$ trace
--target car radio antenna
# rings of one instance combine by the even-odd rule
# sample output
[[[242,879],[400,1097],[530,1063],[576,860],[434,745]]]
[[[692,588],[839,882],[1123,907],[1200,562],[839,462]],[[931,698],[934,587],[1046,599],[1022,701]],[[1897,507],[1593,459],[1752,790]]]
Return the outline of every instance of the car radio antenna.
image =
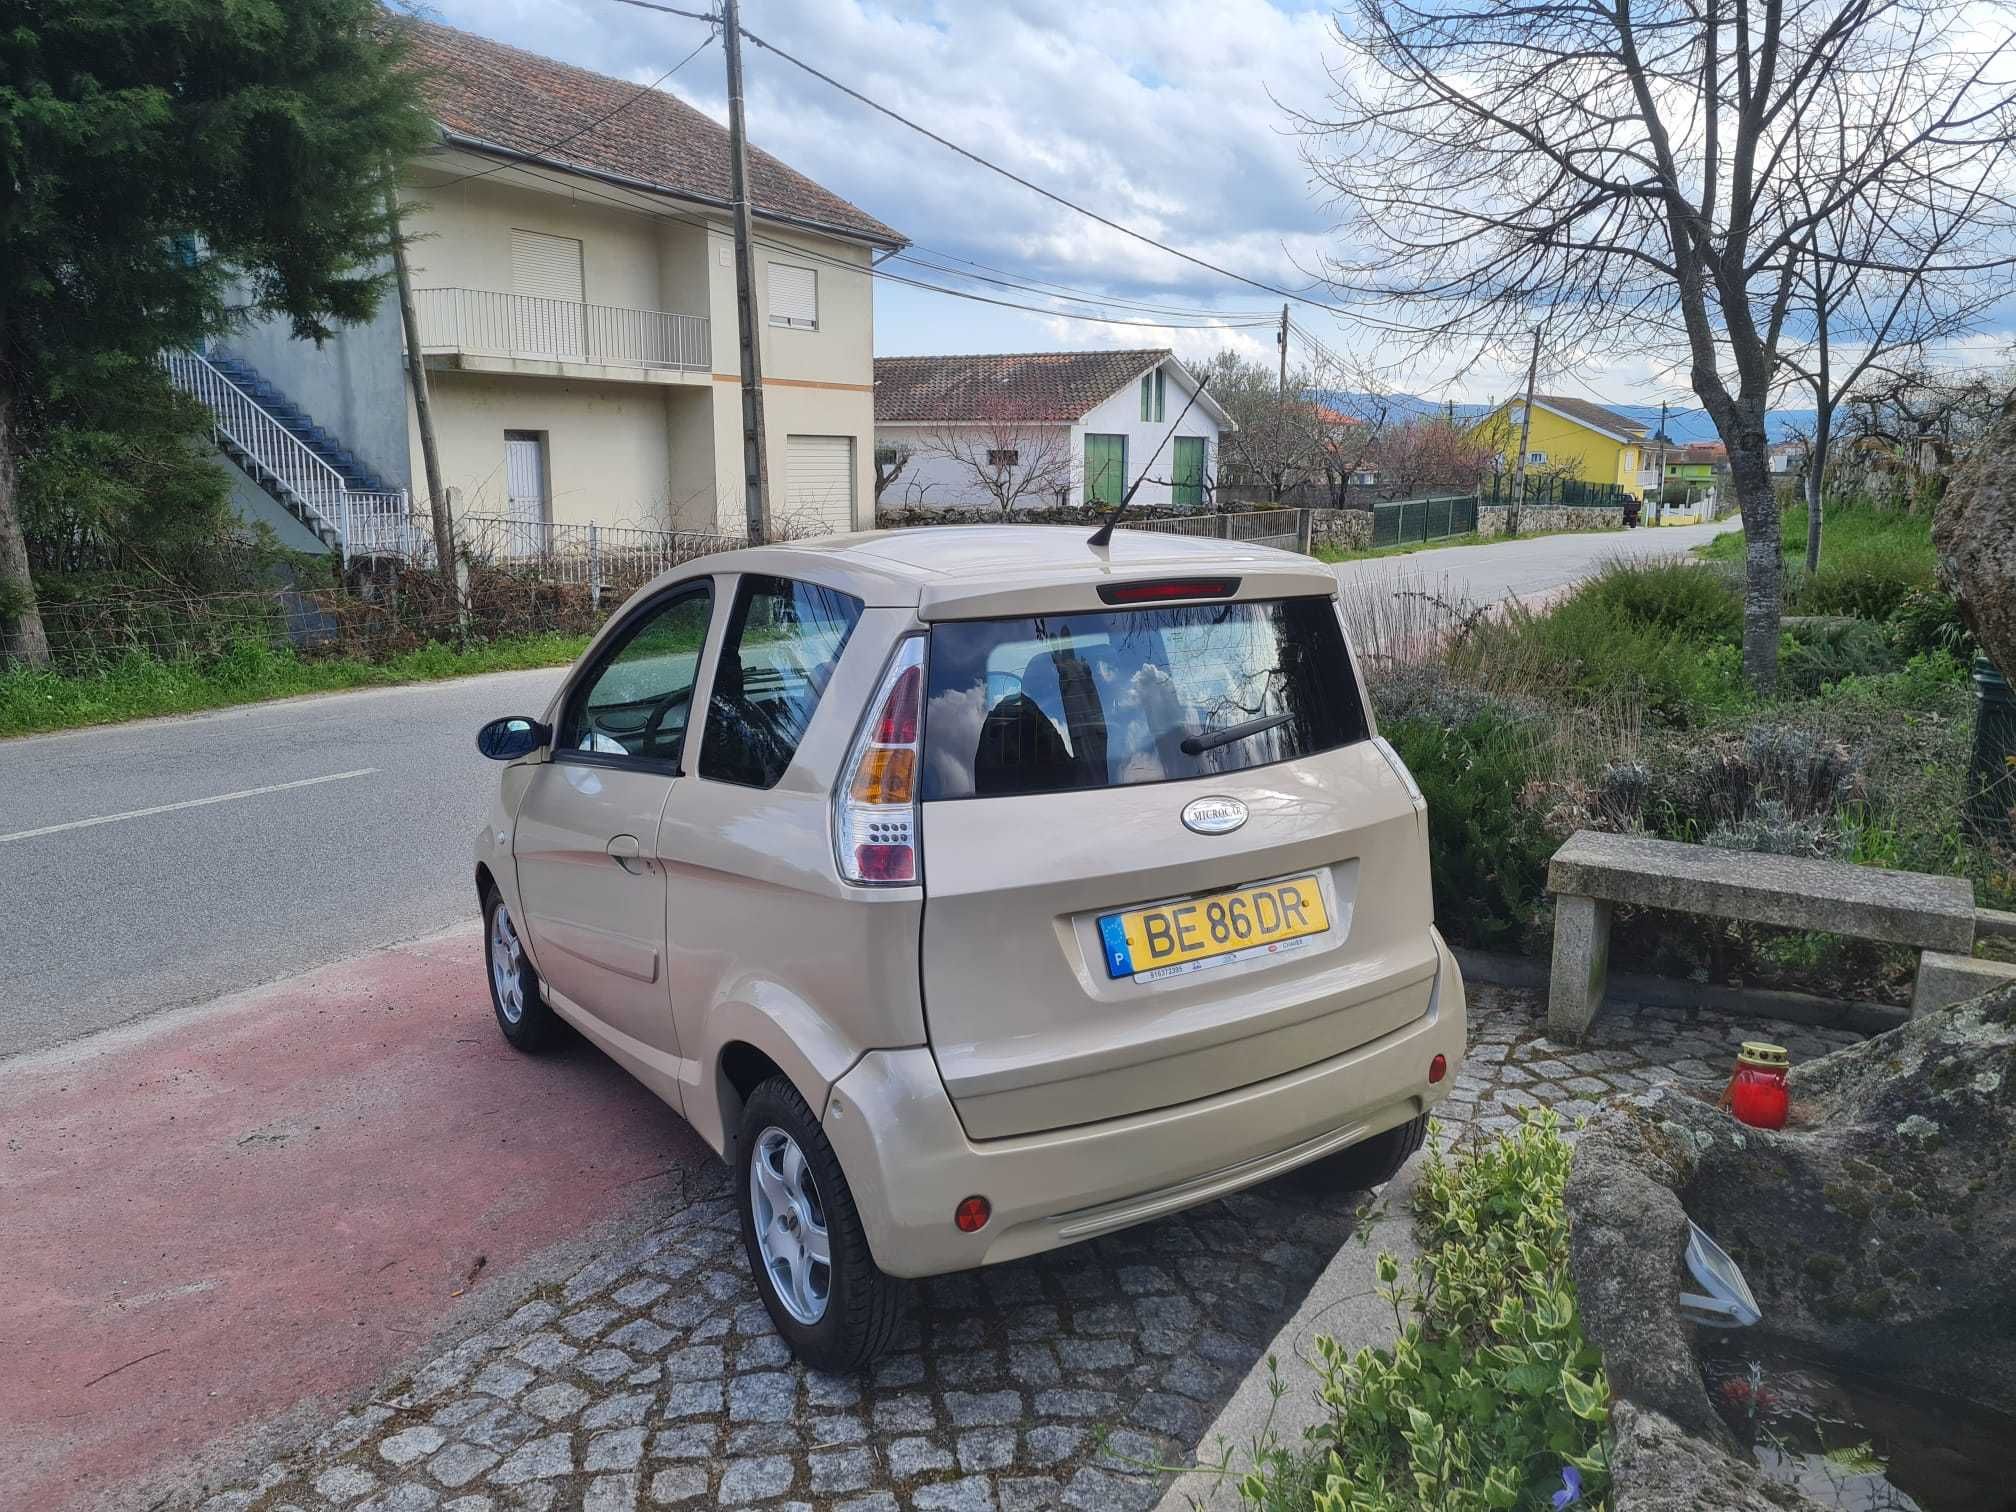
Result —
[[[1131,501],[1196,401],[1203,396],[1210,380],[1208,376],[1198,382],[1176,421],[1165,434],[1140,474],[1127,489],[1120,500],[1088,540],[1090,546],[1102,549],[1109,547],[1113,531],[1125,513]]]

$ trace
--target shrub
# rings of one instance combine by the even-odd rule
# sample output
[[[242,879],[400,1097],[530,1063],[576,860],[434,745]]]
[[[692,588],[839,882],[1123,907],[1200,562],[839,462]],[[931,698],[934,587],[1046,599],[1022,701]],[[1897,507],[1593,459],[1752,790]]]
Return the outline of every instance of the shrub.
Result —
[[[1614,595],[1582,592],[1542,613],[1514,609],[1500,622],[1480,624],[1452,656],[1482,676],[1494,662],[1521,666],[1535,684],[1586,707],[1626,700],[1640,708],[1651,722],[1682,728],[1696,725],[1718,713],[1741,707],[1747,699],[1740,676],[1740,653],[1734,643],[1719,639],[1691,640],[1658,622],[1637,617],[1642,606],[1618,602]]]
[[[1765,804],[1775,805],[1783,817],[1797,821],[1830,814],[1861,794],[1858,764],[1846,745],[1802,727],[1761,723],[1659,751],[1648,814],[1666,837],[1697,842],[1718,831],[1726,835],[1760,815]]]
[[[1781,800],[1762,800],[1750,816],[1721,825],[1705,834],[1703,843],[1715,848],[1795,857],[1818,858],[1829,853],[1838,831],[1827,817],[1811,815],[1802,817],[1792,814]]]
[[[1890,634],[1894,645],[1906,657],[1932,652],[1943,652],[1962,662],[1971,658],[1977,648],[1976,640],[1960,618],[1957,601],[1949,594],[1934,589],[1913,591],[1905,596],[1890,618]]]
[[[1582,1333],[1569,1265],[1569,1228],[1562,1195],[1571,1157],[1555,1115],[1544,1110],[1523,1120],[1520,1129],[1449,1161],[1432,1147],[1422,1166],[1415,1210],[1425,1252],[1404,1282],[1391,1256],[1378,1257],[1379,1295],[1393,1307],[1397,1336],[1392,1347],[1346,1353],[1328,1336],[1316,1339],[1327,1416],[1297,1449],[1265,1443],[1239,1489],[1249,1506],[1334,1512],[1478,1512],[1495,1508],[1547,1508],[1571,1466],[1580,1478],[1583,1505],[1600,1505],[1609,1487],[1605,1448],[1609,1390],[1598,1353]]]
[[[1674,562],[1628,563],[1610,563],[1575,596],[1605,606],[1633,625],[1657,627],[1679,640],[1740,645],[1742,604],[1740,587],[1736,578],[1726,572]]]
[[[1789,623],[1781,644],[1780,661],[1782,691],[1803,694],[1815,693],[1823,686],[1851,676],[1875,675],[1899,670],[1907,658],[1897,650],[1887,626],[1860,619],[1831,619]]]
[[[1520,796],[1535,773],[1538,732],[1532,723],[1498,707],[1486,706],[1449,725],[1418,715],[1382,724],[1382,729],[1411,771],[1426,800],[1435,915],[1443,931],[1454,942],[1479,948],[1521,945],[1545,899],[1545,868],[1555,846]]]

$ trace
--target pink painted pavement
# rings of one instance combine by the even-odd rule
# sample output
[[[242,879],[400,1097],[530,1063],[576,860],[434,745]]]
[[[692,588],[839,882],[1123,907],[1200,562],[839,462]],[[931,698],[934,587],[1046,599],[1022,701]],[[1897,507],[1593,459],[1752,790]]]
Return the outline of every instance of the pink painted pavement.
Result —
[[[0,1443],[0,1506],[56,1510],[120,1500],[118,1487],[171,1470],[227,1436],[306,1405],[333,1404],[376,1379],[540,1250],[623,1214],[712,1158],[683,1123],[585,1042],[536,1058],[509,1050],[494,1026],[474,928],[355,958],[180,1014],[0,1066]]]

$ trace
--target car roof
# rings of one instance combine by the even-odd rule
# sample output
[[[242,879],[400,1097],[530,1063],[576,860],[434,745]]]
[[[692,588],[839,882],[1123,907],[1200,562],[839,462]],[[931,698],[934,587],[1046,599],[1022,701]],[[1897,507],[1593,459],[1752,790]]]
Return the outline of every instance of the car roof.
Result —
[[[739,549],[704,559],[706,570],[808,577],[852,594],[870,606],[919,607],[926,618],[983,612],[974,605],[1051,588],[1089,588],[1100,581],[1159,573],[1234,572],[1251,585],[1240,597],[1335,591],[1336,579],[1325,566],[1300,555],[1250,543],[1127,528],[1118,528],[1105,548],[1090,545],[1093,526],[1001,525],[921,527],[818,536],[767,546]]]

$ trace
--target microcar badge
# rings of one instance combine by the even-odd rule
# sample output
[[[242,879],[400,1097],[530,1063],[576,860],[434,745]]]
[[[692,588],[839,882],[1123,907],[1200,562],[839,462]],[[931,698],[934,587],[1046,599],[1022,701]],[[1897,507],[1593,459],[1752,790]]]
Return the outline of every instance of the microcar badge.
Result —
[[[1192,801],[1183,808],[1181,815],[1183,824],[1194,832],[1206,835],[1226,834],[1240,828],[1247,820],[1249,811],[1245,803],[1235,798],[1223,796],[1207,796]]]

